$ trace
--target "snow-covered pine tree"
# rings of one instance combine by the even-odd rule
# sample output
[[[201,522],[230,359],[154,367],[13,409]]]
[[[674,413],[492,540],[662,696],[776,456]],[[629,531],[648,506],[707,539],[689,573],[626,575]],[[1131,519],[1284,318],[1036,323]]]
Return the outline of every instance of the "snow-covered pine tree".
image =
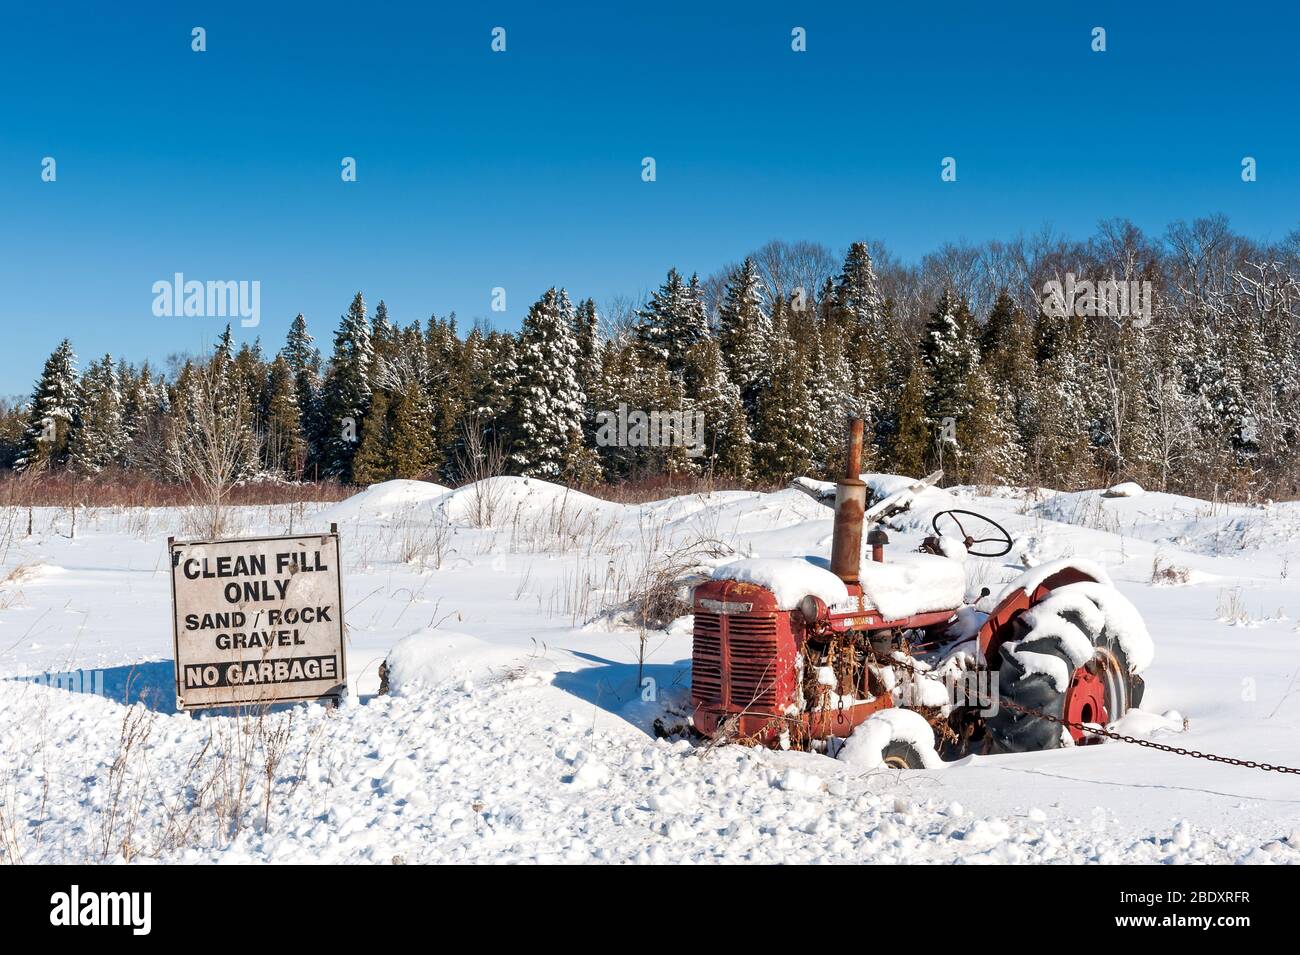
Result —
[[[590,391],[599,370],[599,315],[595,301],[588,297],[579,304],[575,313],[574,328],[580,383],[590,399]]]
[[[689,343],[685,348],[711,337],[711,332],[707,309],[705,290],[697,273],[693,273],[686,288],[686,305],[681,332],[685,341]]]
[[[72,467],[82,474],[93,475],[122,464],[126,442],[123,418],[123,404],[121,387],[114,361],[109,354],[89,365],[79,382],[77,409],[69,440],[69,453]]]
[[[635,337],[641,352],[641,363],[643,367],[657,365],[669,366],[677,315],[683,307],[686,289],[685,283],[676,268],[670,268],[665,281],[658,290],[652,292],[648,301],[636,314]]]
[[[511,409],[518,374],[517,361],[517,341],[514,335],[493,331],[481,337],[478,346],[470,346],[470,350],[477,356],[475,360],[480,372],[475,378],[475,384],[465,418],[472,419],[473,426],[482,430],[486,443],[506,449],[511,441]],[[475,334],[482,334],[477,328]]]
[[[364,418],[368,410],[371,396],[370,380],[374,358],[369,325],[362,293],[358,292],[335,333],[333,354],[322,390],[323,416],[325,424],[323,472],[349,482],[352,478],[352,464]]]
[[[23,436],[20,454],[15,463],[15,470],[44,469],[64,464],[67,460],[69,435],[76,410],[77,398],[77,381],[76,358],[69,340],[65,338],[49,357],[37,382],[29,405],[28,424]]]
[[[605,340],[600,347],[597,373],[592,379],[588,402],[592,410],[593,437],[601,432],[595,418],[602,413],[617,415],[620,403],[635,405],[634,387],[641,377],[641,370],[638,360],[640,349],[625,336]],[[595,446],[602,471],[609,480],[621,480],[629,477],[634,461],[632,449],[617,444],[596,442]]]
[[[921,344],[921,355],[929,381],[925,405],[928,424],[938,439],[939,462],[949,480],[959,480],[962,474],[961,457],[965,449],[959,439],[955,446],[948,439],[952,432],[944,428],[945,419],[951,419],[956,428],[970,431],[975,402],[972,393],[972,378],[979,364],[979,349],[974,320],[964,302],[945,291],[925,327]]]
[[[306,444],[301,430],[295,374],[283,351],[270,363],[265,386],[260,417],[264,424],[263,459],[264,467],[268,472],[296,478],[300,475],[306,459]]]
[[[416,402],[401,413],[403,419],[415,422],[427,416],[430,435],[427,441],[418,442],[405,462],[398,464],[405,474],[424,460],[427,472],[447,467],[452,452],[461,436],[460,422],[465,418],[475,386],[465,348],[458,335],[456,316],[452,313],[442,320],[432,315],[426,324],[422,345],[424,358],[417,376],[421,384],[421,394],[404,389],[404,403]],[[418,326],[412,325],[402,333],[403,350],[418,351],[422,347]]]
[[[1031,421],[1030,430],[1024,435],[1026,466],[1039,484],[1063,490],[1075,490],[1086,486],[1095,476],[1091,451],[1086,372],[1073,348],[1067,345],[1039,365],[1038,375],[1031,390],[1028,411]]]
[[[808,376],[808,389],[813,413],[814,443],[810,450],[816,472],[828,479],[838,478],[844,455],[845,425],[851,406],[856,413],[860,411],[853,397],[853,378],[845,358],[843,337],[839,333],[838,326],[820,318],[812,331]],[[864,453],[875,455],[874,445],[864,447]]]
[[[738,387],[731,381],[717,340],[710,337],[696,343],[688,352],[686,358],[686,378],[687,394],[693,408],[703,416],[704,455],[695,460],[699,470],[707,475],[726,476],[742,481],[750,478],[752,459],[748,426]]]
[[[760,479],[778,482],[809,473],[813,464],[811,452],[818,442],[814,405],[807,386],[808,372],[806,352],[801,345],[789,339],[786,304],[779,299],[773,304],[771,346],[769,354],[771,373],[760,389],[756,398],[753,437],[753,458],[755,472]]]
[[[522,324],[515,361],[516,378],[512,394],[512,420],[513,440],[509,458],[511,469],[521,475],[553,480],[562,478],[574,462],[575,434],[580,441],[585,400],[577,375],[577,346],[574,334],[574,311],[565,290],[551,287],[530,309]]]
[[[321,398],[321,357],[308,330],[305,318],[300,312],[292,322],[282,352],[294,379],[295,403],[299,414],[298,425],[304,450],[303,473],[315,476],[319,474],[324,447],[325,431]]]
[[[869,328],[882,320],[884,303],[867,245],[863,242],[854,242],[850,246],[835,288],[835,301],[840,314],[850,326],[858,328]]]
[[[846,344],[848,366],[853,376],[853,391],[862,413],[871,414],[892,404],[887,395],[893,382],[901,389],[901,378],[897,372],[898,352],[893,341],[894,323],[886,319],[884,301],[867,246],[863,241],[851,244],[834,288],[834,314]]]
[[[768,380],[770,373],[768,354],[771,344],[771,322],[766,306],[764,289],[753,259],[747,257],[740,267],[736,268],[729,277],[718,314],[720,344],[733,381],[738,385],[747,407],[751,407],[759,390]]]
[[[1024,454],[1019,442],[1009,402],[995,391],[990,376],[982,366],[976,366],[969,379],[967,391],[971,404],[971,412],[967,418],[957,423],[957,441],[962,450],[960,479],[965,482],[996,485],[1023,484]]]
[[[636,329],[637,340],[642,352],[642,365],[647,368],[657,364],[665,366],[673,374],[679,377],[684,373],[686,351],[708,334],[707,319],[703,299],[703,291],[697,275],[693,275],[688,285],[675,267],[671,268],[664,283],[653,293],[645,306],[637,312],[638,322]]]
[[[125,436],[123,463],[127,468],[150,469],[158,449],[162,434],[162,424],[168,405],[166,384],[160,376],[156,376],[146,360],[136,371],[123,363],[119,363],[123,400],[123,429]]]

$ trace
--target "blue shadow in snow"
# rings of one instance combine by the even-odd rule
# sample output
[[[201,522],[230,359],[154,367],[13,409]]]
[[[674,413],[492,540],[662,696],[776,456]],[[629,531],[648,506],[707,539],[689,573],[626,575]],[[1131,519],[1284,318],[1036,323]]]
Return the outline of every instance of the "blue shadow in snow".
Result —
[[[7,678],[14,682],[34,683],[75,693],[100,696],[124,705],[140,703],[149,709],[162,714],[177,713],[174,662],[170,659],[95,670],[53,671],[33,676]],[[201,715],[216,716],[236,716],[249,711],[263,712],[260,703],[239,707],[226,707],[187,711],[194,719]],[[302,704],[294,702],[267,705],[264,712],[277,713]]]
[[[638,667],[636,663],[617,662],[584,652],[570,651],[575,656],[591,662],[596,665],[575,670],[556,673],[552,684],[584,701],[626,718],[630,717],[630,704],[640,703],[642,689],[638,682]],[[685,659],[669,664],[645,664],[641,669],[642,678],[653,678],[658,697],[663,699],[677,691],[683,693],[690,688],[691,660]]]
[[[27,677],[11,677],[12,681],[33,683],[74,693],[100,696],[127,705],[138,702],[155,711],[168,714],[176,712],[176,695],[173,660],[161,660],[108,668],[49,672]]]

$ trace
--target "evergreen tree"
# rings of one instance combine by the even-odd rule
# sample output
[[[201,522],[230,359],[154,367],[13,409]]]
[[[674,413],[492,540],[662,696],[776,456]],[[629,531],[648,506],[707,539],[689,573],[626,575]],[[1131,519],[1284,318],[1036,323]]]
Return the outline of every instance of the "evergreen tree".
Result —
[[[304,473],[319,474],[325,448],[326,428],[323,416],[321,388],[321,354],[314,344],[303,315],[299,313],[292,322],[282,352],[293,378],[296,408],[298,413],[298,429],[303,447],[304,458],[302,468]]]
[[[575,338],[580,382],[590,399],[591,389],[599,369],[599,338],[598,327],[599,321],[597,308],[593,299],[587,298],[579,305],[575,314]]]
[[[80,473],[93,475],[121,464],[125,452],[126,436],[124,428],[122,392],[116,368],[111,355],[105,355],[100,361],[91,363],[79,382],[77,410],[69,441],[70,463]]]
[[[69,340],[64,339],[46,361],[30,402],[27,427],[22,440],[20,455],[15,462],[15,469],[46,468],[63,464],[67,461],[69,437],[77,406],[77,383],[76,358]]]
[[[688,395],[693,409],[703,417],[704,455],[696,461],[701,470],[709,474],[729,476],[741,481],[749,480],[752,469],[752,450],[748,424],[738,388],[730,379],[718,342],[713,338],[706,338],[693,346],[687,353],[687,381]]]
[[[880,322],[883,316],[883,302],[873,264],[866,244],[862,242],[853,242],[847,254],[835,290],[835,303],[846,324],[855,328],[868,328]]]
[[[747,257],[740,267],[734,270],[729,278],[718,316],[720,342],[732,379],[739,387],[747,406],[751,406],[759,390],[769,377],[768,351],[771,335],[770,317],[766,309],[763,286],[753,259]]]
[[[753,443],[754,468],[760,478],[782,483],[793,477],[808,474],[813,464],[810,453],[818,442],[814,405],[807,386],[808,372],[804,350],[788,340],[783,309],[775,308],[773,317],[772,349],[770,355],[772,373],[757,395]]]
[[[513,442],[509,459],[511,468],[521,475],[553,480],[563,477],[574,463],[575,435],[580,441],[585,400],[577,375],[577,346],[573,330],[575,313],[564,290],[551,288],[531,307],[522,325],[515,362],[516,368],[512,399]]]
[[[297,387],[294,372],[285,354],[281,353],[270,364],[263,397],[260,417],[264,424],[264,466],[267,471],[296,477],[301,473],[307,455],[306,442],[302,433]]]
[[[392,447],[392,437],[389,425],[390,400],[388,391],[380,389],[372,393],[369,408],[353,459],[351,481],[360,485],[378,483],[389,479],[393,476]]]
[[[913,360],[900,397],[896,415],[897,425],[889,437],[887,460],[889,470],[903,475],[920,476],[927,473],[932,452],[930,423],[926,411],[926,396],[931,387],[924,363],[919,360]]]
[[[638,312],[637,339],[643,354],[643,364],[647,366],[657,364],[665,366],[671,373],[680,377],[684,373],[686,352],[695,344],[708,336],[707,316],[705,312],[702,289],[696,274],[688,285],[676,269],[671,268],[662,286],[653,294],[644,308]]]
[[[363,421],[368,410],[371,396],[370,378],[375,360],[363,296],[358,292],[335,333],[333,354],[322,390],[323,417],[325,422],[324,453],[324,473],[340,477],[344,482],[352,481],[352,466]]]
[[[927,423],[935,436],[939,462],[949,480],[957,480],[962,476],[961,461],[963,446],[955,431],[962,428],[972,432],[977,430],[972,419],[975,408],[973,377],[979,365],[979,350],[973,318],[965,304],[946,291],[925,326],[921,346],[921,356],[929,381],[925,402]]]

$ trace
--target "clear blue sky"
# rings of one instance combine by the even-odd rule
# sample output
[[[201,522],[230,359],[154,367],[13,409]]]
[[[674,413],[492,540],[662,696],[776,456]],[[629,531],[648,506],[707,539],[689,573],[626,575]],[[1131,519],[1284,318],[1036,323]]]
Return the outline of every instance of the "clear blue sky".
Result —
[[[235,332],[278,349],[289,320],[302,310],[322,347],[356,289],[404,322],[455,310],[465,324],[482,315],[509,329],[550,283],[599,299],[653,288],[671,265],[705,274],[772,238],[819,240],[839,249],[858,237],[880,238],[908,261],[947,240],[1006,237],[1044,225],[1082,237],[1103,217],[1125,216],[1158,233],[1170,220],[1221,211],[1253,238],[1277,240],[1300,225],[1297,26],[1294,5],[1079,3],[958,4],[657,2],[652,3],[396,5],[388,4],[7,3],[0,35],[0,395],[26,392],[59,337],[71,336],[83,363],[106,350],[135,360],[200,349],[220,332],[219,319],[153,317],[151,285],[179,270],[194,279],[258,279],[262,285],[262,326]],[[1257,157],[1259,182],[1241,183],[1242,156]],[[940,182],[941,157],[957,157],[958,182]],[[492,287],[508,289],[508,313],[489,311]],[[340,181],[341,157],[357,158],[358,182]],[[807,28],[808,53],[790,51],[792,27]],[[191,27],[206,27],[208,52],[190,51]],[[41,157],[56,157],[58,182],[40,181]],[[1091,53],[1090,30],[1107,28],[1108,52]],[[492,27],[507,28],[507,53],[489,50]],[[640,159],[655,156],[659,181],[642,182]]]

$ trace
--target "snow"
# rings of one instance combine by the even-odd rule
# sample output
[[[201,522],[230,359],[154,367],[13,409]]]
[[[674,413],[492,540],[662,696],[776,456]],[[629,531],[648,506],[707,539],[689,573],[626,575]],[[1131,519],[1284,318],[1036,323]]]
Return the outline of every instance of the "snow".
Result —
[[[645,638],[601,612],[622,601],[644,555],[712,536],[757,559],[828,553],[831,511],[795,491],[692,494],[635,507],[599,502],[539,481],[501,480],[519,486],[520,531],[508,514],[483,527],[473,522],[471,491],[454,491],[465,510],[446,509],[452,530],[442,562],[407,560],[401,549],[401,501],[369,508],[355,496],[342,534],[351,695],[339,709],[300,705],[266,716],[266,727],[285,729],[265,824],[262,749],[255,719],[222,712],[174,714],[166,537],[184,534],[184,511],[164,508],[78,509],[74,538],[67,509],[35,508],[33,536],[25,536],[25,510],[0,558],[0,811],[24,861],[38,864],[120,860],[121,839],[104,838],[124,725],[148,725],[148,744],[124,763],[135,859],[142,861],[315,863],[380,862],[904,863],[1300,863],[1293,778],[1187,758],[1116,742],[1013,756],[972,756],[936,772],[869,772],[823,755],[655,740],[651,716],[688,710],[691,644],[688,620]],[[1228,505],[1150,491],[1138,498],[1102,499],[1096,490],[1040,499],[1028,490],[948,488],[942,503],[986,513],[1013,533],[1018,548],[1002,560],[967,559],[968,585],[997,592],[1023,572],[1086,556],[1139,612],[1160,650],[1145,671],[1144,707],[1121,720],[1123,731],[1196,750],[1285,765],[1300,764],[1295,622],[1300,615],[1300,504]],[[253,740],[245,816],[235,824],[196,800],[204,782],[223,779],[217,750],[238,755],[238,741]],[[248,535],[327,528],[332,506],[238,508],[238,523]],[[890,521],[887,559],[904,558],[929,532],[929,503]],[[1191,573],[1186,586],[1151,586],[1156,556]],[[104,695],[51,685],[60,674],[99,675]],[[1219,620],[1225,592],[1234,593],[1251,627],[1237,629]],[[412,507],[421,522],[448,500],[434,486]],[[379,662],[389,659],[394,693],[377,697]],[[964,631],[979,625],[979,610],[959,615]],[[575,501],[585,517],[566,520]]]
[[[1031,636],[1050,636],[1059,638],[1076,668],[1091,659],[1093,652],[1092,645],[1064,615],[1077,614],[1089,631],[1098,632],[1104,627],[1109,635],[1114,637],[1123,649],[1132,673],[1141,673],[1149,666],[1155,654],[1154,643],[1140,614],[1130,601],[1111,585],[1094,582],[1080,582],[1055,588],[1047,598],[1025,613],[1025,618],[1032,628]]]
[[[620,514],[620,507],[566,487],[539,479],[513,476],[499,476],[454,490],[439,503],[440,510],[449,521],[456,524],[476,524],[480,514],[489,519],[482,524],[503,527],[511,523],[535,521],[540,518],[552,519],[561,523],[575,524]]]
[[[1057,692],[1064,692],[1069,684],[1072,671],[1065,661],[1052,654],[1019,649],[1020,641],[1008,641],[1004,646],[1006,652],[1010,653],[1021,666],[1026,674],[1046,674]],[[1090,658],[1092,653],[1088,653],[1083,662]]]
[[[393,480],[371,485],[361,492],[324,510],[318,520],[323,523],[351,524],[360,520],[379,520],[391,517],[403,511],[424,503],[436,500],[449,492],[449,488],[435,483],[415,480]]]
[[[714,568],[712,575],[714,580],[732,580],[760,585],[772,592],[780,609],[789,610],[796,608],[806,595],[815,595],[831,606],[847,600],[848,593],[844,583],[834,574],[805,560],[793,558],[748,558]]]
[[[488,644],[471,635],[440,630],[429,629],[414,633],[398,641],[386,656],[390,692],[399,695],[409,695],[424,687],[435,686],[452,680],[470,684],[506,674],[526,656],[508,648]]]
[[[966,585],[965,571],[962,563],[949,558],[922,553],[905,553],[896,548],[886,548],[884,563],[863,559],[860,570],[860,582],[867,600],[886,617],[898,619],[921,613],[954,610],[962,604]]]
[[[1139,496],[1145,492],[1143,488],[1135,482],[1130,481],[1117,484],[1109,488],[1102,492],[1102,496],[1108,498],[1130,498]]]
[[[1183,733],[1187,728],[1187,724],[1181,714],[1173,710],[1161,714],[1139,709],[1131,709],[1124,717],[1110,724],[1108,728],[1123,735],[1140,736],[1150,738],[1165,735]]]
[[[919,713],[904,709],[884,709],[873,714],[855,729],[836,757],[851,768],[864,771],[878,768],[882,764],[884,750],[893,740],[911,744],[920,756],[926,769],[938,769],[944,766],[934,749],[934,734],[930,725]]]

